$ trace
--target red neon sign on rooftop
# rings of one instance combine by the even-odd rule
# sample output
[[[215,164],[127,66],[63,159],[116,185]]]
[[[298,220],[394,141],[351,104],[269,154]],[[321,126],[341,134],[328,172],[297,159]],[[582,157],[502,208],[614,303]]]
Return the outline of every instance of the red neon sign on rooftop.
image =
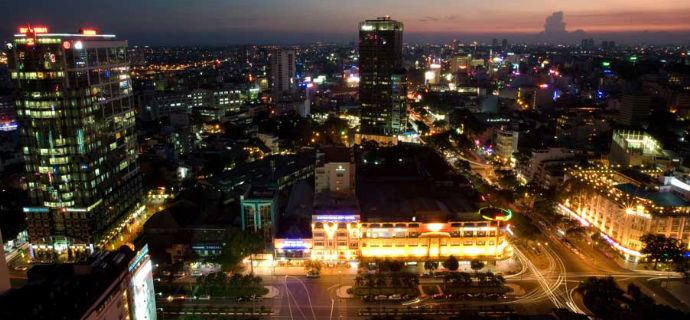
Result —
[[[27,26],[19,27],[19,33],[24,34],[32,33],[37,34],[41,34],[48,33],[48,28],[44,26],[33,26],[33,27],[29,25],[30,26]]]
[[[81,34],[86,35],[97,35],[97,30],[88,28],[90,29],[81,29],[80,32]]]

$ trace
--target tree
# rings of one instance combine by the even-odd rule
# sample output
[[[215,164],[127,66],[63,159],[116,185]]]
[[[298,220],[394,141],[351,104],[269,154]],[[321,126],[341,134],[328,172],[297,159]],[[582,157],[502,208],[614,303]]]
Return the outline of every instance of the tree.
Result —
[[[314,260],[306,260],[305,263],[304,267],[307,272],[313,274],[319,274],[322,268],[322,264],[320,261]]]
[[[683,249],[680,243],[677,239],[667,238],[665,235],[649,234],[641,236],[640,241],[644,244],[641,253],[646,254],[648,258],[653,260],[654,264],[653,268],[656,270],[659,262],[664,262],[671,261],[675,262],[682,259]]]
[[[424,269],[429,270],[432,274],[438,267],[438,262],[434,261],[427,260],[424,264]]]
[[[220,265],[223,271],[228,272],[236,270],[244,258],[252,254],[259,253],[264,247],[264,242],[258,234],[245,232],[238,230],[228,231],[225,241],[222,246],[220,254],[208,258],[207,261],[212,263],[216,263]]]
[[[596,315],[605,319],[610,319],[614,315],[623,311],[619,302],[623,294],[623,290],[619,288],[612,277],[601,278],[591,277],[577,287],[577,291],[583,295],[583,300],[588,308]]]
[[[472,260],[470,264],[471,269],[472,269],[476,272],[484,268],[484,262],[474,259],[476,260]]]
[[[457,259],[453,256],[451,255],[448,259],[443,262],[443,264],[444,268],[445,268],[452,271],[457,271],[459,267],[459,263]]]

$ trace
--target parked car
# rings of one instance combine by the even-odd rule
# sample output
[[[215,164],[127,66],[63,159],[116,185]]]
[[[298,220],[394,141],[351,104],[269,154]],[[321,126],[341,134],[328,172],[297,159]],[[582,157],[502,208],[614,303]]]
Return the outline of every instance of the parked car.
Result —
[[[315,272],[310,272],[308,273],[307,274],[307,278],[319,278],[320,276],[320,274]]]
[[[378,301],[387,300],[388,300],[388,296],[384,295],[378,295],[374,297],[374,300]]]
[[[445,296],[443,294],[439,293],[435,294],[431,297],[434,299],[443,299]]]
[[[210,300],[210,295],[202,295],[198,297],[198,300]]]
[[[389,300],[397,301],[402,300],[402,296],[399,294],[393,294],[388,297]]]

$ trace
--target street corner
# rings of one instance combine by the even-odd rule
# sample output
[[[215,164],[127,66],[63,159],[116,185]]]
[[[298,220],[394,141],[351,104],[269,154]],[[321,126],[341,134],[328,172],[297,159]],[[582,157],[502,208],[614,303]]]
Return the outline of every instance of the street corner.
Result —
[[[262,297],[264,298],[274,298],[278,296],[280,292],[279,289],[273,286],[265,286],[265,287],[268,291],[269,292]]]
[[[518,297],[522,296],[526,294],[525,290],[518,284],[510,283],[508,283],[504,285],[512,290],[508,293],[508,295],[512,295],[516,297]]]
[[[338,298],[353,298],[354,296],[349,293],[347,291],[353,287],[349,285],[343,285],[345,286],[341,286],[336,289],[336,294]]]

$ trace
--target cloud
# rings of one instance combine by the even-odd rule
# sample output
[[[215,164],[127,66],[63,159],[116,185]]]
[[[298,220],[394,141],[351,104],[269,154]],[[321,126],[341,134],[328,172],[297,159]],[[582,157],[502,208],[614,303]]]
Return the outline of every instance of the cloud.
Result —
[[[418,20],[421,22],[434,22],[439,21],[439,18],[434,17],[430,16],[426,16]]]
[[[566,24],[564,21],[564,15],[562,11],[557,11],[550,16],[546,18],[546,21],[544,27],[544,34],[562,34],[567,33],[565,28]]]

